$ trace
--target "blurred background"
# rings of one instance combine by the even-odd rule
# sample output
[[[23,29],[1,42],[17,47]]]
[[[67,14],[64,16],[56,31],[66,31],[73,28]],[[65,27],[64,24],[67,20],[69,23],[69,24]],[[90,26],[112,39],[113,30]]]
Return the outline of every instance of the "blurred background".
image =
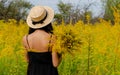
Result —
[[[77,21],[82,20],[85,22],[86,22],[86,15],[89,15],[90,21],[92,23],[93,23],[97,22],[99,18],[102,18],[108,21],[109,19],[114,25],[114,21],[113,10],[111,9],[116,8],[120,9],[118,4],[120,4],[120,0],[0,0],[0,11],[3,11],[1,12],[0,13],[0,19],[3,19],[7,21],[8,17],[10,19],[16,19],[18,22],[20,19],[24,19],[25,20],[30,8],[36,5],[50,6],[51,7],[55,10],[55,19],[58,23],[59,24],[61,23],[62,19],[66,22],[64,23],[70,23],[68,22],[72,21],[72,23],[76,23]]]
[[[0,75],[26,75],[28,62],[26,62],[25,55],[26,51],[23,46],[22,44],[22,40],[23,36],[27,34],[28,36],[28,32],[29,28],[26,23],[26,18],[30,9],[34,6],[37,5],[49,6],[55,10],[55,15],[53,23],[53,32],[57,39],[53,48],[55,50],[62,54],[62,60],[58,68],[59,74],[60,75],[120,75],[120,0],[0,0]]]

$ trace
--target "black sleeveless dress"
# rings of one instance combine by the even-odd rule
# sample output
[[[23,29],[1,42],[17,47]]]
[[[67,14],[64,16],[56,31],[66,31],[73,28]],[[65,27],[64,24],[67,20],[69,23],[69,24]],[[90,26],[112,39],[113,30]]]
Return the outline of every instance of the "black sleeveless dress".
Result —
[[[27,75],[58,75],[58,73],[57,68],[53,66],[52,61],[52,56],[50,51],[48,49],[48,52],[28,52],[28,56],[29,60],[27,71]],[[27,41],[28,43],[28,38]],[[29,47],[29,42],[28,45]]]

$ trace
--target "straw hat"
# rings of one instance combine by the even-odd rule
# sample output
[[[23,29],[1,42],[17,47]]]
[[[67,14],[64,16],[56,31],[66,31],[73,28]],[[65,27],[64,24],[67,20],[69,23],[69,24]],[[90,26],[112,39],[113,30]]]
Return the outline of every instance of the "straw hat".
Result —
[[[54,13],[53,9],[47,6],[34,6],[30,11],[28,16],[27,19],[27,23],[29,27],[36,29],[37,28],[41,28],[47,25],[52,21],[54,17]]]

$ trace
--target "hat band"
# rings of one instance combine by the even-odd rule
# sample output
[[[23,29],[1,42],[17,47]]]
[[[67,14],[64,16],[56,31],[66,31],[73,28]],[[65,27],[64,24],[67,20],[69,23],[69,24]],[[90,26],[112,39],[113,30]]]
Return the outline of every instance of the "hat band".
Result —
[[[33,25],[40,24],[44,23],[44,21],[47,17],[48,14],[46,10],[46,14],[45,17],[41,20],[37,22],[32,21],[32,23]]]

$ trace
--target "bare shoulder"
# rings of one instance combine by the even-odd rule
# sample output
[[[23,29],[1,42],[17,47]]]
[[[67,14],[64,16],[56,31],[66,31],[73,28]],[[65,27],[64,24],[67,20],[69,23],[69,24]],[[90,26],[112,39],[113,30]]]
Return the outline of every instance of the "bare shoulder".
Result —
[[[25,42],[26,38],[27,35],[24,35],[22,39],[22,42]]]
[[[56,36],[52,34],[50,40],[50,44],[53,49],[54,44],[55,46],[56,40]]]
[[[22,39],[22,43],[25,47],[26,37],[28,35],[24,35]]]
[[[51,39],[51,40],[53,44],[56,40],[56,36],[52,34]]]

